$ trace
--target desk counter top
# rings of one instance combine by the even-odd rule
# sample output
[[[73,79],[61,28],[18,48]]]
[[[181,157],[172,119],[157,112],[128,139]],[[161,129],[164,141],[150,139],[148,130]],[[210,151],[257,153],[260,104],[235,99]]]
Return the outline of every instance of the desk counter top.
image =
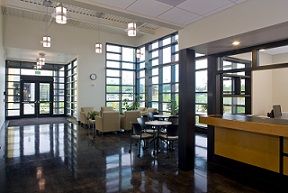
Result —
[[[256,133],[263,134],[278,136],[288,137],[288,119],[280,119],[264,117],[248,115],[211,115],[207,116],[200,116],[199,122],[204,124],[213,125],[211,126],[221,127],[239,130]]]

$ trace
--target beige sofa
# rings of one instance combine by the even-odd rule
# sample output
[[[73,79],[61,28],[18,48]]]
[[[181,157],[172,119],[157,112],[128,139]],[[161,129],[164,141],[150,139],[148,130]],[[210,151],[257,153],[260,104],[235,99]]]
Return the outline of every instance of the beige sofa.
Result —
[[[95,111],[95,108],[93,107],[81,107],[80,112],[80,124],[82,125],[86,125],[90,124],[88,122],[88,113],[92,111]]]
[[[132,126],[132,123],[136,123],[137,122],[137,118],[140,117],[141,117],[140,111],[138,110],[134,110],[132,111],[127,111],[123,113],[125,114],[121,116],[121,124],[120,122],[121,129],[127,130],[131,130]]]
[[[120,113],[115,111],[104,111],[103,113],[102,111],[102,116],[96,116],[96,129],[97,131],[102,133],[109,132],[120,131]]]

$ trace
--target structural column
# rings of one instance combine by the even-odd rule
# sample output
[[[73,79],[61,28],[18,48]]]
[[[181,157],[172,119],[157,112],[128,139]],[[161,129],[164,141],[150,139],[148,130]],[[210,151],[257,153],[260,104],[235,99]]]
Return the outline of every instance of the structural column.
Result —
[[[183,49],[185,50],[180,50],[179,55],[179,133],[178,158],[179,166],[178,164],[179,169],[184,170],[194,170],[195,150],[195,51],[190,49]]]
[[[208,63],[208,75],[207,73],[208,81],[208,111],[208,115],[215,114],[221,114],[221,109],[220,105],[222,104],[221,92],[222,92],[221,78],[220,75],[217,75],[217,68],[218,61],[217,57],[213,56],[209,56],[207,57]],[[207,138],[207,146],[208,162],[213,159],[214,151],[214,127],[208,125]]]

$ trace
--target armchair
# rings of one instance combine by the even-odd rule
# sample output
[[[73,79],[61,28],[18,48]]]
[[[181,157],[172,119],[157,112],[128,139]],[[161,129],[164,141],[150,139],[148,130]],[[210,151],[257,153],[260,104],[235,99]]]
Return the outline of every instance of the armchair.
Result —
[[[96,130],[101,133],[108,132],[120,131],[120,113],[115,111],[104,111],[106,112],[102,112],[102,116],[96,116]]]
[[[103,112],[110,111],[114,111],[113,107],[101,107],[100,114],[101,117],[103,113]]]
[[[80,124],[83,125],[87,126],[89,124],[88,119],[88,113],[95,110],[93,107],[81,107],[80,114]]]
[[[131,130],[132,128],[132,123],[136,123],[137,122],[137,118],[141,117],[140,111],[139,110],[136,110],[132,111],[126,111],[122,117],[121,115],[121,121],[120,126],[121,124],[121,129],[127,130]]]
[[[153,112],[157,112],[159,111],[155,108],[140,107],[138,109],[140,112],[141,116],[146,115],[148,115],[149,112],[155,113]]]

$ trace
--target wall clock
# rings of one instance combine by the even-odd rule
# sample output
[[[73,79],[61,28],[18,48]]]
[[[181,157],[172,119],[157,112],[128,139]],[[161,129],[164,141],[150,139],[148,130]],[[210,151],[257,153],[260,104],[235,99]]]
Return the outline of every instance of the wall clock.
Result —
[[[97,76],[95,73],[91,73],[93,74],[90,74],[90,79],[92,80],[96,80]]]

